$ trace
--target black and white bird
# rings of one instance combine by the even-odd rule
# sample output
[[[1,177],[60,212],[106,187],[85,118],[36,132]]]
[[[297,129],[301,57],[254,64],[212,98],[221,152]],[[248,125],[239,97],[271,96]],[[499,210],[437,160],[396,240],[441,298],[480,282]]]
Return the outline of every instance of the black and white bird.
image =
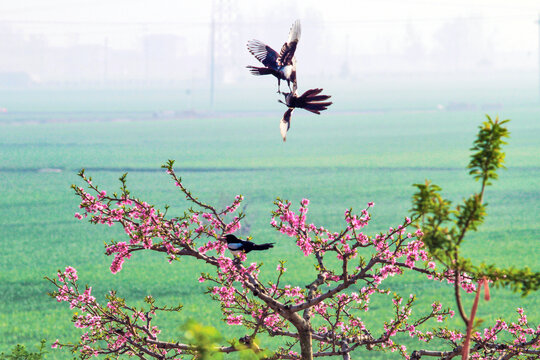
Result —
[[[296,59],[294,55],[301,33],[300,21],[296,20],[291,27],[288,40],[283,45],[279,54],[269,46],[258,40],[251,40],[247,43],[247,47],[251,54],[264,65],[264,67],[246,66],[253,75],[274,75],[278,80],[278,93],[281,93],[280,88],[280,84],[281,80],[286,80],[290,91],[295,91],[297,87],[296,72]],[[291,89],[291,81],[293,84],[293,89]]]
[[[286,141],[286,135],[290,127],[291,116],[294,108],[302,108],[313,113],[318,114],[332,104],[332,102],[326,102],[331,96],[327,95],[319,95],[323,89],[319,88],[314,89],[310,89],[304,92],[301,96],[297,96],[296,90],[290,93],[283,93],[286,102],[279,100],[278,101],[286,105],[288,108],[284,114],[280,122],[280,130],[283,141]]]
[[[227,246],[230,252],[235,256],[241,252],[248,253],[254,250],[265,250],[273,248],[273,243],[256,244],[252,242],[239,239],[234,234],[228,234],[223,237],[219,239],[227,241]]]

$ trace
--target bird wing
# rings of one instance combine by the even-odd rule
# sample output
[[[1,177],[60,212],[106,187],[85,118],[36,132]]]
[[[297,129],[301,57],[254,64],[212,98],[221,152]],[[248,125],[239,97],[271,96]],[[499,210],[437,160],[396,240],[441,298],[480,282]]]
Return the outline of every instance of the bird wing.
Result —
[[[289,33],[289,37],[287,42],[290,43],[294,41],[298,42],[300,38],[301,34],[301,29],[300,20],[297,19],[292,25]]]
[[[295,52],[301,33],[300,21],[296,20],[291,27],[288,40],[283,45],[280,52],[279,56],[277,60],[280,65],[284,66],[288,65],[292,65]]]
[[[282,46],[278,60],[278,63],[283,66],[290,65],[294,64],[293,63],[294,54],[297,46],[297,42],[295,42],[290,44],[286,43]]]
[[[290,123],[291,115],[294,109],[292,108],[288,108],[286,112],[284,113],[283,117],[280,122],[280,130],[284,143],[286,140],[286,134],[290,127]]]
[[[251,40],[247,42],[247,47],[250,53],[265,66],[275,69],[278,67],[277,62],[278,57],[278,53],[270,47],[263,43],[258,40]]]
[[[237,250],[239,249],[244,245],[240,242],[236,243],[231,243],[227,244],[228,249],[231,250]]]

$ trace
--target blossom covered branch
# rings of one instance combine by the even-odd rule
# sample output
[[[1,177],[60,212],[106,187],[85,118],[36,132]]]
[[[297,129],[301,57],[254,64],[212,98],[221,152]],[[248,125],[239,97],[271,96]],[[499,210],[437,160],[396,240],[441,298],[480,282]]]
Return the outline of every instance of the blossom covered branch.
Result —
[[[313,259],[312,281],[306,284],[286,284],[286,261],[280,261],[275,268],[274,281],[264,282],[260,279],[262,265],[256,263],[244,264],[247,255],[241,253],[238,261],[226,253],[227,246],[221,236],[239,231],[244,214],[236,212],[244,197],[238,195],[228,207],[218,209],[199,200],[184,185],[174,172],[172,160],[164,168],[191,206],[182,216],[171,217],[153,206],[131,195],[127,188],[125,175],[121,177],[121,193],[109,195],[100,189],[82,171],[80,175],[88,187],[72,186],[81,199],[79,219],[86,218],[94,224],[121,225],[129,240],[120,242],[112,241],[106,246],[106,254],[113,257],[110,269],[113,274],[121,271],[124,263],[138,251],[155,251],[164,253],[169,263],[186,255],[195,258],[208,268],[197,279],[208,284],[209,296],[220,304],[224,322],[231,326],[243,326],[247,336],[226,346],[213,346],[207,350],[225,353],[240,351],[251,351],[260,357],[276,359],[308,359],[325,356],[340,356],[348,359],[353,351],[362,349],[400,352],[404,358],[410,358],[409,352],[398,335],[405,334],[426,342],[438,337],[448,342],[454,352],[464,334],[452,330],[427,331],[428,324],[442,323],[455,312],[437,303],[413,316],[415,294],[403,297],[382,286],[387,278],[409,272],[419,273],[428,281],[455,282],[456,276],[450,271],[438,272],[434,263],[424,248],[421,229],[408,230],[412,222],[409,218],[384,232],[372,236],[364,233],[371,220],[372,202],[357,215],[350,208],[344,212],[344,228],[335,232],[307,221],[309,199],[302,200],[297,211],[292,211],[292,202],[277,199],[270,225],[280,233],[294,240],[299,255]],[[69,347],[83,358],[104,354],[124,354],[141,358],[172,359],[197,356],[203,350],[195,345],[160,340],[161,330],[151,324],[157,314],[164,311],[180,311],[181,307],[157,307],[153,298],[146,297],[147,309],[138,309],[130,306],[113,292],[107,295],[105,304],[99,304],[91,294],[91,287],[80,292],[75,269],[68,268],[51,281],[57,289],[51,294],[59,301],[68,303],[82,312],[73,319],[76,326],[87,330],[76,344],[54,344]],[[370,310],[372,296],[388,296],[388,303],[393,309],[392,318],[374,327],[366,327],[361,315]],[[503,345],[520,354],[537,350],[539,330],[524,323],[515,332],[519,342]],[[471,351],[479,352],[499,344],[496,336],[476,335]],[[264,335],[284,338],[287,344],[274,349],[259,349],[256,339]],[[473,279],[463,272],[457,285],[469,293],[475,290]],[[507,327],[489,331],[495,335],[514,328]]]

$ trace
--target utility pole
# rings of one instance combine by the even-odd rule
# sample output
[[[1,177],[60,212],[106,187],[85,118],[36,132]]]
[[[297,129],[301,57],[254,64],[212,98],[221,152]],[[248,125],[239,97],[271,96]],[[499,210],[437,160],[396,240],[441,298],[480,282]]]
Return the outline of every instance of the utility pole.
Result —
[[[539,81],[539,96],[540,94],[540,13],[537,22],[539,28],[538,37],[538,63]]]
[[[214,80],[215,72],[215,0],[212,1],[211,19],[210,42],[210,107],[212,110],[214,103],[214,84],[215,78]]]
[[[212,10],[210,42],[210,106],[214,105],[216,77],[219,85],[224,78],[226,79],[231,75],[228,68],[224,65],[231,62],[233,58],[232,50],[233,38],[233,24],[237,17],[237,5],[236,0],[212,0]]]
[[[104,49],[103,68],[103,84],[105,87],[106,81],[107,83],[108,71],[108,37],[105,37],[104,42]]]
[[[143,48],[144,64],[143,62],[144,68],[144,74],[143,87],[148,86],[149,84],[149,49],[148,49],[150,41],[149,39],[148,30],[146,24],[143,28],[142,32],[143,40]]]

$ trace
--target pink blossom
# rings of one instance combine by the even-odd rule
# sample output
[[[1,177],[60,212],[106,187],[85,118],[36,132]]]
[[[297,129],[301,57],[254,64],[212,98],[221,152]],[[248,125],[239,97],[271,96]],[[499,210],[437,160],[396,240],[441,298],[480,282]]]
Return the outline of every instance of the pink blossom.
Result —
[[[277,324],[279,323],[280,319],[279,315],[277,314],[272,314],[268,316],[263,320],[263,321],[265,325],[273,330],[277,330],[278,329]]]
[[[77,271],[74,268],[70,266],[69,266],[65,268],[64,276],[68,279],[73,281],[77,281],[78,279]]]
[[[226,319],[227,324],[230,325],[242,325],[242,315],[237,316],[229,315]]]

